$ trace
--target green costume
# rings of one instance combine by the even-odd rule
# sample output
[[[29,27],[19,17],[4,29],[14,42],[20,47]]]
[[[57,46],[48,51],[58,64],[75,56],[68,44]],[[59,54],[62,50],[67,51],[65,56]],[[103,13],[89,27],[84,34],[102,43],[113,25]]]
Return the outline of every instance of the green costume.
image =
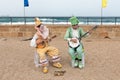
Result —
[[[77,66],[81,68],[84,67],[84,63],[82,63],[82,58],[84,55],[84,51],[82,43],[80,41],[80,46],[79,46],[75,48],[73,48],[69,47],[69,53],[71,57],[72,61],[72,66],[75,67],[73,65]],[[71,27],[69,27],[66,32],[64,38],[64,39],[70,41],[67,39],[70,39],[74,37],[73,30],[74,32],[73,28]],[[79,38],[83,35],[85,34],[85,33],[82,28],[78,27],[76,31],[75,29],[75,32],[77,32],[77,38]],[[70,21],[72,25],[76,25],[80,22],[79,21],[76,17],[72,17],[71,19],[70,17]],[[79,62],[80,61],[81,62],[74,63],[74,62],[77,58]],[[76,52],[77,54],[78,55],[75,54]]]

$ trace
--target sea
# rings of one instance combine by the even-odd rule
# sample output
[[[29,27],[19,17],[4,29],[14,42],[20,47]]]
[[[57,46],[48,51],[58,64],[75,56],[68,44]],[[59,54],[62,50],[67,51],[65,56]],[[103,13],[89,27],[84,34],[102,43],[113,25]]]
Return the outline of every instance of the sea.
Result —
[[[103,24],[108,25],[119,25],[120,23],[120,17],[83,17],[77,16],[78,20],[79,18],[80,23],[78,24],[92,25],[96,24],[99,25]],[[6,25],[6,24],[10,25],[13,24],[11,25],[18,24],[16,25],[23,24],[31,24],[29,25],[34,24],[34,18],[36,17],[11,17],[7,16],[9,17],[5,16],[1,16],[0,19],[0,25]],[[53,17],[49,16],[50,17],[46,16],[48,17],[38,17],[42,22],[44,24],[70,24],[69,19],[70,17],[63,16],[61,17],[55,17],[57,16]]]

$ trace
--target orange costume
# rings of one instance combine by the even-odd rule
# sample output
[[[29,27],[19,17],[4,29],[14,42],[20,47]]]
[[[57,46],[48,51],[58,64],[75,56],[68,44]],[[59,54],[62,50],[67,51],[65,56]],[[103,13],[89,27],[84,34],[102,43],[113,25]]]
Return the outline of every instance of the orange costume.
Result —
[[[35,24],[36,24],[35,28],[37,31],[35,35],[33,37],[30,44],[32,47],[35,47],[39,56],[40,61],[38,62],[40,62],[40,66],[41,66],[44,68],[42,69],[44,73],[47,73],[48,71],[48,67],[49,61],[46,55],[50,56],[52,62],[54,67],[61,68],[62,66],[59,61],[60,61],[59,52],[57,48],[53,47],[48,44],[49,40],[48,38],[49,34],[49,32],[48,28],[41,23],[39,19],[40,18],[35,18]]]

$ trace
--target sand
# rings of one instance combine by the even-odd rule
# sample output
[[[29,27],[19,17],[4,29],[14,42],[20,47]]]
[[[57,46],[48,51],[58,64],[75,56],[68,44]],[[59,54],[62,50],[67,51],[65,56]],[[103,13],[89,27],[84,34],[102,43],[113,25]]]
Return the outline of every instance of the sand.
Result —
[[[120,80],[120,40],[108,39],[83,39],[83,41],[82,41],[84,45],[86,55],[85,53],[86,67],[82,69],[76,68],[72,68],[70,64],[70,57],[67,50],[68,48],[66,41],[59,37],[56,37],[50,44],[53,46],[57,47],[59,50],[61,54],[61,62],[63,66],[64,67],[60,69],[54,68],[50,63],[49,67],[49,71],[46,75],[41,72],[41,68],[39,68],[35,67],[33,58],[35,50],[36,49],[29,46],[30,42],[31,41],[21,41],[21,39],[10,38],[4,39],[1,38],[0,41],[0,80]],[[57,71],[64,71],[65,69],[66,73],[62,76],[54,76],[54,72]]]

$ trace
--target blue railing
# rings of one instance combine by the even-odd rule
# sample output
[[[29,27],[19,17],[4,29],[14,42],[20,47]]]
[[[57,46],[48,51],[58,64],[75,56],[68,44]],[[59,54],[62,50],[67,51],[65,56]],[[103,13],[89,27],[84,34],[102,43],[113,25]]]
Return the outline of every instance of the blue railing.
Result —
[[[77,17],[80,21],[79,25],[80,24],[86,24],[87,25],[96,24],[100,25],[103,24],[118,25],[120,24],[120,17]],[[0,17],[0,24],[34,24],[34,18],[36,17]],[[39,17],[42,22],[46,24],[69,24],[69,18],[71,17]]]

